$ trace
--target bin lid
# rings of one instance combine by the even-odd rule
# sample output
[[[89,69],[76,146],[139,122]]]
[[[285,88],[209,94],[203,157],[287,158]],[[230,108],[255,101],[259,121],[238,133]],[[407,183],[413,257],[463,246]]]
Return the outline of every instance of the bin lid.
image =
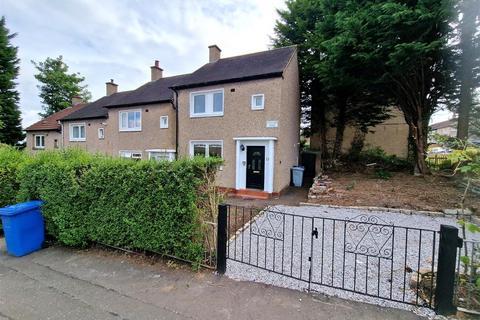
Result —
[[[292,169],[295,170],[299,171],[303,171],[306,169],[302,166],[293,166]]]
[[[38,200],[34,200],[34,201],[25,202],[13,205],[8,206],[3,208],[0,208],[0,216],[11,216],[19,214],[34,209],[39,208],[43,205],[43,201]]]

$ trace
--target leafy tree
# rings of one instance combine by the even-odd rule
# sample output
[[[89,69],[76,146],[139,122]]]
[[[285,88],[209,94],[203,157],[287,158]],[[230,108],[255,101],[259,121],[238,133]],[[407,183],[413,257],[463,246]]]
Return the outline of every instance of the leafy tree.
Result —
[[[87,89],[87,85],[81,85],[85,78],[78,73],[68,73],[68,67],[63,61],[63,56],[55,58],[48,57],[44,62],[39,62],[31,61],[39,72],[34,77],[42,84],[37,86],[40,91],[40,97],[43,103],[42,107],[44,112],[38,114],[42,117],[46,117],[54,113],[64,109],[70,106],[72,98],[79,95],[84,101],[89,101],[91,98],[91,94]]]
[[[325,134],[328,126],[336,127],[336,134],[331,157],[335,158],[340,154],[345,128],[349,125],[355,126],[364,136],[369,127],[380,123],[389,117],[387,106],[384,96],[380,93],[374,96],[369,94],[368,83],[360,76],[363,70],[352,55],[355,44],[355,34],[342,32],[345,17],[357,10],[358,4],[351,1],[343,1],[323,0],[319,1],[297,0],[287,1],[287,9],[279,12],[281,20],[277,22],[275,29],[276,36],[274,40],[275,46],[298,44],[299,62],[301,74],[302,102],[304,111],[310,112],[311,128],[310,134],[319,134],[321,142],[321,148],[325,155],[327,143]]]
[[[19,99],[19,95],[15,88],[16,86],[15,80],[19,72],[19,64],[20,60],[17,57],[18,48],[12,45],[11,41],[16,35],[15,33],[11,34],[6,26],[5,16],[0,19],[0,143],[14,145],[25,138],[21,126],[21,114],[18,105]]]
[[[355,47],[351,53],[362,67],[367,70],[363,75],[372,82],[370,87],[384,92],[393,104],[402,110],[410,132],[410,144],[416,171],[421,174],[429,173],[425,158],[427,143],[428,124],[431,116],[438,107],[439,103],[451,92],[452,84],[451,55],[447,43],[451,31],[450,26],[452,19],[452,3],[448,0],[426,0],[411,1],[389,0],[385,1],[357,1],[363,5],[345,19],[344,31],[357,34]]]

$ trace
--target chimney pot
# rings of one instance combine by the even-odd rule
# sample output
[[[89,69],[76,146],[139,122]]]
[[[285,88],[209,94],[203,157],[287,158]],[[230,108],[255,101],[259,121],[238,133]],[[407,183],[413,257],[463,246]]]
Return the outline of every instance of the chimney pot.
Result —
[[[163,76],[163,69],[159,67],[159,61],[155,59],[153,67],[152,65],[151,68],[151,81],[155,81],[162,78]]]
[[[74,106],[80,104],[84,102],[82,98],[83,97],[81,97],[77,95],[77,96],[72,97],[71,104],[72,102],[72,106]]]
[[[118,85],[114,83],[114,81],[112,78],[109,83],[108,81],[106,84],[106,95],[109,96],[113,94],[118,92]]]
[[[209,48],[209,63],[215,62],[219,60],[221,57],[221,49],[216,45],[211,45],[207,48]]]

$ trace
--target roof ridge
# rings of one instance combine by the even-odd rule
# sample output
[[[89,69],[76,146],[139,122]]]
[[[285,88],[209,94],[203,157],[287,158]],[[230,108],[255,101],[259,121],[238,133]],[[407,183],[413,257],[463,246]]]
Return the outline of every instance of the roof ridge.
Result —
[[[224,58],[220,58],[219,60],[212,62],[210,62],[202,66],[204,66],[209,64],[213,64],[221,60],[223,61],[227,60],[232,59],[243,57],[258,55],[263,54],[265,53],[279,50],[293,47],[297,47],[297,45],[288,45],[290,46],[285,46],[277,48],[273,48],[266,50],[249,53],[233,56]]]

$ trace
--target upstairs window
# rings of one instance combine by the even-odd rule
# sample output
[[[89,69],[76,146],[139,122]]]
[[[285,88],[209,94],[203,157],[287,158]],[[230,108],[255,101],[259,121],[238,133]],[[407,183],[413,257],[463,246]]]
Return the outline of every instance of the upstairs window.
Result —
[[[264,94],[254,94],[256,95],[252,95],[251,102],[251,109],[254,110],[263,110],[264,108]]]
[[[86,135],[85,124],[83,123],[79,123],[75,124],[70,124],[70,141],[85,141],[86,139]]]
[[[190,94],[190,117],[195,117],[222,116],[224,113],[224,92],[222,88],[218,90],[214,90],[199,92],[194,92]]]
[[[160,119],[160,128],[165,129],[169,128],[168,127],[168,116],[161,116]]]
[[[45,147],[45,136],[43,135],[35,135],[34,138],[35,143],[34,145],[35,149],[44,149]]]
[[[119,111],[119,131],[141,131],[141,110],[128,110],[126,111]]]

